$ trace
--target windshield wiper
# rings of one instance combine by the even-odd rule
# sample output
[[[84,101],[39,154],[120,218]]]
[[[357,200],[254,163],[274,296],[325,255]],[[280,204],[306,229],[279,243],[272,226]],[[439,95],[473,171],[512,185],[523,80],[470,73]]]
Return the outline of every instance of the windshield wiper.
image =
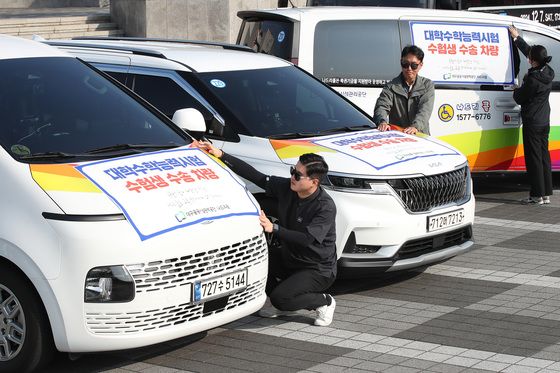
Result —
[[[24,155],[17,157],[22,160],[32,159],[36,160],[41,159],[60,159],[75,158],[79,156],[80,155],[70,153],[60,152],[38,152],[40,153],[36,153],[25,155]]]
[[[368,125],[359,125],[355,126],[345,126],[341,127],[329,128],[315,132],[303,132],[287,133],[277,134],[266,136],[270,139],[285,139],[296,138],[311,137],[319,135],[329,134],[336,133],[351,132],[363,130],[368,129],[374,129],[375,127]]]
[[[106,153],[125,150],[132,150],[155,149],[164,149],[175,148],[181,145],[175,143],[171,144],[128,144],[122,143],[124,144],[118,144],[110,146],[93,149],[84,153],[89,154],[95,154]]]
[[[295,133],[288,133],[276,134],[267,136],[267,138],[272,139],[286,139],[295,138],[306,137],[310,135],[307,133],[297,132]]]
[[[374,129],[375,127],[367,125],[359,125],[355,126],[346,126],[331,128],[319,131],[314,134],[315,135],[331,133],[335,133],[350,132],[358,131],[366,129]]]

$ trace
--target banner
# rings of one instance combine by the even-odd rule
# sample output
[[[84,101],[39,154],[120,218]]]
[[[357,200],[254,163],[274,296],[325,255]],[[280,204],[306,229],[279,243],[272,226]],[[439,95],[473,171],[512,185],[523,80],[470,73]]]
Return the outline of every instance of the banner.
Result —
[[[245,187],[224,168],[201,150],[194,148],[182,148],[98,161],[80,165],[76,168],[112,199],[119,207],[143,241],[172,230],[208,221],[239,215],[258,215],[259,211]]]
[[[514,73],[512,65],[511,40],[507,26],[482,25],[476,24],[411,22],[410,25],[412,38],[412,42],[423,50],[425,54],[421,75],[427,77],[437,84],[473,84],[496,85],[509,85],[514,84]]]
[[[312,141],[316,144],[329,148],[348,155],[360,160],[379,170],[397,164],[413,160],[419,158],[450,155],[456,156],[460,154],[456,151],[441,144],[432,141],[427,138],[421,138],[394,131],[380,132],[376,130],[339,135]]]

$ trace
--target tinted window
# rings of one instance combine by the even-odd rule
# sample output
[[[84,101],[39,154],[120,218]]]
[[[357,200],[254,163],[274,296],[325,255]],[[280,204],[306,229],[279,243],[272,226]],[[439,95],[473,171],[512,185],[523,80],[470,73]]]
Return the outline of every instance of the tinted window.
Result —
[[[239,41],[240,44],[247,46],[258,52],[269,54],[288,60],[291,59],[293,31],[293,24],[288,22],[265,20],[259,21],[245,21],[243,31]]]
[[[143,75],[138,74],[134,75],[133,90],[161,111],[171,119],[176,110],[187,108],[194,108],[200,111],[203,115],[206,121],[210,121],[213,116],[204,106],[174,81],[167,77]]]
[[[114,72],[107,71],[106,73],[121,83],[121,84],[126,85],[127,74],[126,73]]]
[[[370,119],[333,91],[297,68],[292,66],[280,68],[210,73],[198,74],[208,89],[215,95],[223,107],[232,113],[238,123],[244,127],[246,134],[263,137],[280,134],[304,132],[315,132],[344,126],[373,125]]]
[[[0,141],[2,146],[15,157],[31,153],[50,152],[82,153],[94,149],[125,143],[139,144],[143,143],[156,144],[185,144],[186,140],[152,113],[114,84],[74,58],[29,58],[0,61]]]
[[[400,73],[399,61],[401,52],[398,26],[396,21],[379,21],[358,20],[354,21],[324,21],[318,23],[315,32],[313,66],[313,74],[326,83],[333,85],[346,85],[381,86],[387,81],[392,79]]]
[[[560,90],[560,43],[559,41],[537,33],[527,31],[523,31],[522,34],[523,39],[530,45],[543,45],[547,49],[548,55],[553,57],[549,64],[555,72],[555,76],[553,84],[553,90]],[[519,76],[520,80],[530,67],[527,59],[520,51],[520,71]]]

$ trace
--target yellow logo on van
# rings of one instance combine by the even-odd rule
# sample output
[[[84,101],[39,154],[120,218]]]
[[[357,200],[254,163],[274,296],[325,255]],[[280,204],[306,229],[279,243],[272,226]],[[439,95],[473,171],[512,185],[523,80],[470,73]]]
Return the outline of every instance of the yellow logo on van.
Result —
[[[449,122],[454,116],[454,110],[452,106],[448,104],[444,104],[439,107],[438,112],[439,119],[444,122]]]

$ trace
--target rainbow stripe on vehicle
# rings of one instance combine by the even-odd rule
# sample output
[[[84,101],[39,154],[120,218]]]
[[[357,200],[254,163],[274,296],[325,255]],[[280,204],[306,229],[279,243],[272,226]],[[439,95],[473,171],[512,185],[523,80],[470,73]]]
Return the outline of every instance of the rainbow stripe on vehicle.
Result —
[[[101,190],[75,168],[76,164],[33,164],[29,166],[33,178],[42,189],[46,191],[59,191],[72,192],[95,193],[101,193]]]
[[[473,172],[494,171],[525,171],[524,151],[521,128],[505,128],[441,136],[437,138],[448,143],[456,148],[466,156]],[[560,171],[560,127],[555,126],[551,126],[549,138],[549,150],[551,158],[552,171]]]
[[[336,151],[316,144],[309,140],[269,140],[272,146],[280,159],[284,159],[297,158],[301,155],[307,153],[316,153],[327,152],[336,153]]]

